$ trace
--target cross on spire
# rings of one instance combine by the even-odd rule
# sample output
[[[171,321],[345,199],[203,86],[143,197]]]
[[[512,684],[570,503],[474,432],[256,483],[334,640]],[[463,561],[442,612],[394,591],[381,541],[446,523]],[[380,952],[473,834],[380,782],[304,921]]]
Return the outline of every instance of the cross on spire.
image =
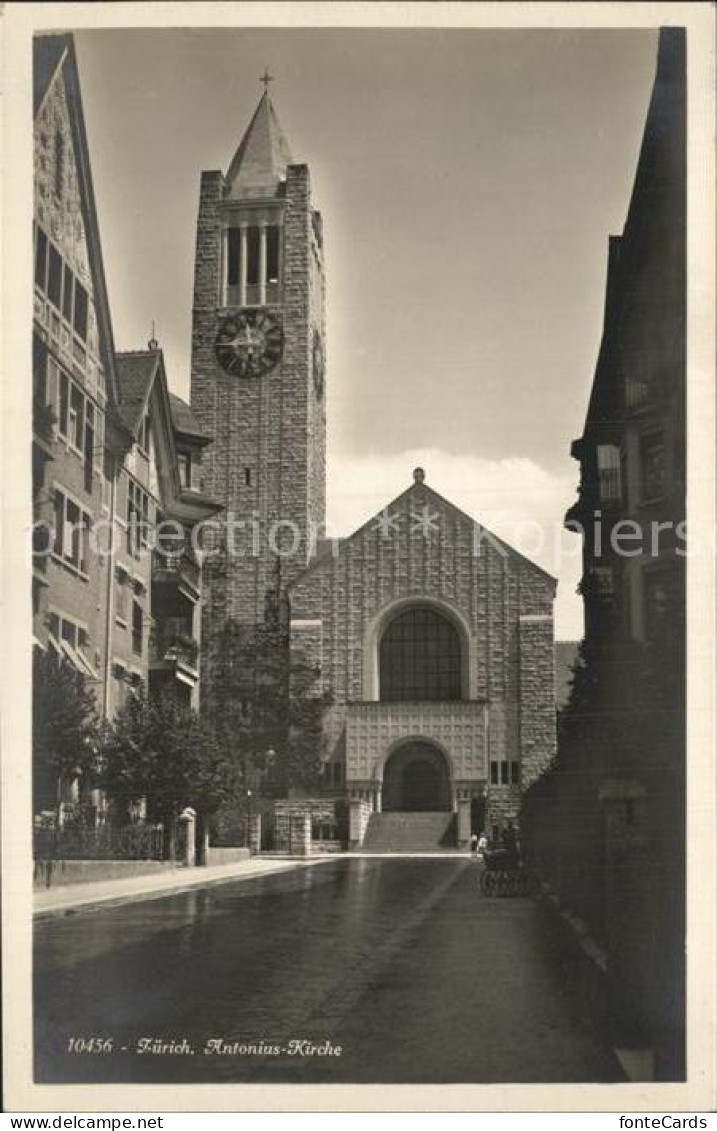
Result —
[[[266,93],[268,91],[269,82],[274,81],[274,77],[268,72],[268,68],[265,68],[265,71],[263,75],[260,80],[264,85]]]

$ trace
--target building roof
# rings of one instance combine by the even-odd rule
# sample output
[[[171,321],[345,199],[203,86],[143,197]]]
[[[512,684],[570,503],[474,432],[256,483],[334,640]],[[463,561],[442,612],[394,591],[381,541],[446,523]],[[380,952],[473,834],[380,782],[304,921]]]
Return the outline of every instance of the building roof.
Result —
[[[172,420],[175,432],[181,435],[200,440],[206,443],[211,441],[212,437],[200,427],[195,418],[190,407],[182,398],[170,391],[169,396]]]
[[[118,390],[119,396],[118,411],[127,428],[134,434],[143,416],[149,393],[156,371],[160,353],[154,350],[120,352],[115,355],[118,375]]]
[[[68,48],[68,35],[40,35],[34,38],[33,47],[33,114],[36,114],[50,86],[52,79]]]
[[[99,229],[97,218],[78,68],[73,36],[69,34],[34,35],[33,40],[33,79],[34,117],[37,115],[50,88],[61,66],[67,100],[77,177],[86,232],[88,256],[93,282],[93,295],[99,330],[100,353],[105,373],[110,403],[115,403],[117,397],[114,340],[104,270]]]
[[[287,167],[293,160],[289,146],[281,127],[269,95],[266,91],[261,99],[230,165],[227,174],[230,198],[271,196],[275,195],[279,183],[285,179]]]

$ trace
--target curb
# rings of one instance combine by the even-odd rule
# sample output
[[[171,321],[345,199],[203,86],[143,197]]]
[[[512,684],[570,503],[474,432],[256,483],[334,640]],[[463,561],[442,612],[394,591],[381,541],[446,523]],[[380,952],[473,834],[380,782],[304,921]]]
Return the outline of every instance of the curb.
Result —
[[[142,902],[174,896],[195,889],[204,889],[230,883],[240,883],[329,862],[331,857],[320,857],[312,860],[297,859],[279,867],[278,863],[254,873],[249,872],[235,873],[230,875],[179,879],[171,886],[146,890],[147,891],[99,894],[85,898],[80,898],[53,906],[33,908],[33,920],[69,916],[100,908],[113,908],[127,903]]]

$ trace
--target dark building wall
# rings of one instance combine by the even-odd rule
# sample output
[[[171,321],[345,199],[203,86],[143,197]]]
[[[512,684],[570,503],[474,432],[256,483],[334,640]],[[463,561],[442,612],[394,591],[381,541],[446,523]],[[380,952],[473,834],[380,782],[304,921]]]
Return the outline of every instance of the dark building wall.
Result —
[[[679,525],[685,515],[685,34],[680,28],[660,33],[656,75],[628,216],[622,236],[611,240],[604,331],[583,435],[572,447],[582,467],[579,499],[566,517],[584,527],[582,587],[586,628],[581,671],[560,728],[557,766],[525,799],[524,824],[530,848],[563,903],[584,917],[606,948],[612,1003],[636,1041],[654,1049],[657,1079],[681,1079],[684,1073],[685,937],[685,861],[684,566]],[[642,552],[623,556],[609,548],[610,533],[625,519],[633,523]],[[668,526],[654,540],[657,522]]]

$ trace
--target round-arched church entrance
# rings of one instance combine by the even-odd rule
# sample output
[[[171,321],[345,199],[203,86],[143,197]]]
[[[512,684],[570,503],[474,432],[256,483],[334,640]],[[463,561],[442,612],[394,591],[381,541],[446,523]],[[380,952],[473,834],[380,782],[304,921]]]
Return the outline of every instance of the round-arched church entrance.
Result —
[[[453,808],[449,773],[445,758],[440,750],[430,742],[416,740],[400,745],[389,757],[384,767],[382,797],[382,808],[384,812],[432,812],[449,811]]]

